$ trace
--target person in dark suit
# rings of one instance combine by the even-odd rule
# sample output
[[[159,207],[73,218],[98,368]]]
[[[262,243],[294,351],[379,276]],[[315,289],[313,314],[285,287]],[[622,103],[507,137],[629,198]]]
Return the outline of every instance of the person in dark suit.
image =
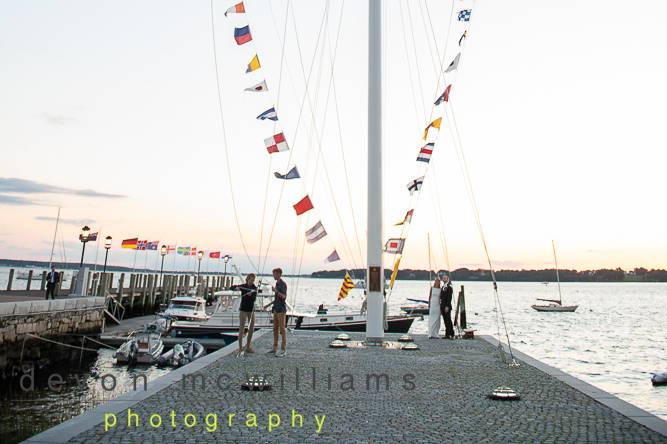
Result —
[[[451,282],[448,280],[446,285],[442,288],[440,296],[440,306],[441,312],[445,325],[446,330],[445,335],[446,339],[454,339],[454,332],[453,325],[451,317],[452,306],[453,290]]]
[[[60,277],[60,273],[55,270],[55,266],[51,266],[51,271],[47,274],[46,293],[46,300],[48,300],[50,295],[52,299],[56,299],[55,298],[57,291],[57,286],[59,282]]]

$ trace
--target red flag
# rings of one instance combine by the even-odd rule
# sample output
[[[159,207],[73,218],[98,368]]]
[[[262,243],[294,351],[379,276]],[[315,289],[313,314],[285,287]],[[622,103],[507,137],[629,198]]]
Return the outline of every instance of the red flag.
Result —
[[[297,216],[302,214],[314,208],[310,199],[308,195],[307,195],[293,206],[296,212]]]
[[[221,254],[220,251],[216,251],[218,252],[210,252],[209,255],[210,258],[214,258],[219,259]]]

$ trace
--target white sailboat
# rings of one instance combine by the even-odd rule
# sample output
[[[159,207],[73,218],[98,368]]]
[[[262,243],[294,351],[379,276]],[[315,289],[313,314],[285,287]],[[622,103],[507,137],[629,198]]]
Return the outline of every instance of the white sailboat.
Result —
[[[536,299],[539,301],[549,302],[549,304],[538,305],[536,304],[530,306],[535,310],[541,312],[575,312],[579,305],[562,305],[562,296],[559,276],[559,272],[556,252],[555,245],[554,241],[552,239],[552,246],[556,271],[556,275],[558,287],[559,300],[551,299]]]

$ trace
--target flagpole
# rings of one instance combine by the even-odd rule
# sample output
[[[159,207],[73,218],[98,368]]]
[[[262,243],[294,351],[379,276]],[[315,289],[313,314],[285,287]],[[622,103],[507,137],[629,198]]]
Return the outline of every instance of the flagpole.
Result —
[[[136,262],[138,250],[138,245],[135,249],[135,251],[133,263],[132,271],[134,274],[136,266]]]
[[[382,258],[382,240],[383,236],[382,217],[382,55],[382,25],[381,21],[382,11],[381,0],[369,0],[369,17],[368,86],[368,148],[367,239],[367,315],[366,338],[367,342],[382,342],[384,338],[384,274]]]

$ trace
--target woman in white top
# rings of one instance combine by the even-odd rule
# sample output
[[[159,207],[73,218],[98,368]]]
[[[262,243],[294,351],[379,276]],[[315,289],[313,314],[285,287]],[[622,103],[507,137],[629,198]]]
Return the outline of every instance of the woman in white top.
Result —
[[[428,320],[429,324],[429,339],[439,337],[440,323],[440,300],[441,284],[440,280],[437,276],[434,281],[433,286],[431,289],[429,301],[429,316]]]

